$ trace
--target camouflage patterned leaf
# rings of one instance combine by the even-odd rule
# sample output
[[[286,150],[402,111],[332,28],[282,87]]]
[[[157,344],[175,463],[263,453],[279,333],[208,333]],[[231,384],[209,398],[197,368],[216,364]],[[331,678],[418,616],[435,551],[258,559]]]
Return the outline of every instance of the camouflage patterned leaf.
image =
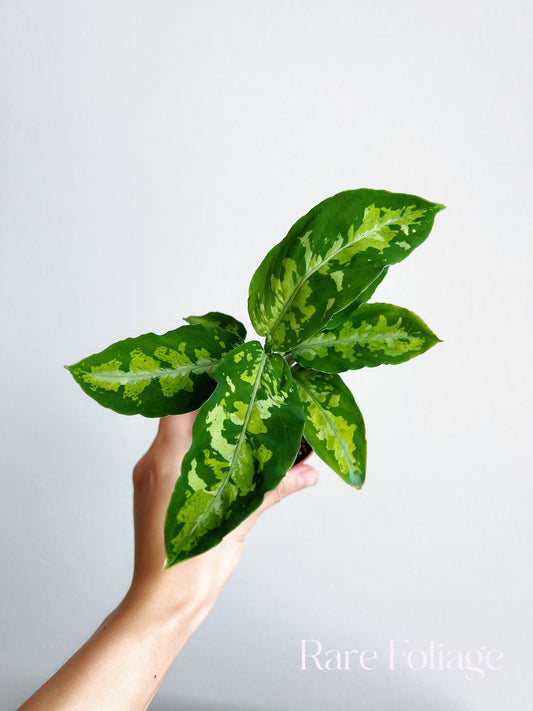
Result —
[[[81,388],[101,405],[125,415],[139,414],[149,417],[160,417],[188,412],[198,408],[210,395],[215,387],[214,375],[217,367],[225,354],[243,341],[239,336],[219,328],[200,325],[187,325],[160,335],[149,333],[117,342],[99,353],[90,356],[67,368]]]
[[[304,435],[320,458],[338,474],[347,483],[359,489],[364,482],[366,467],[366,446],[365,427],[362,415],[351,392],[338,375],[317,372],[296,366],[291,370],[298,388],[306,417]]]
[[[266,353],[257,341],[244,344],[227,355],[217,370],[217,387],[211,398],[202,406],[195,420],[192,446],[183,460],[181,472],[168,508],[165,526],[165,539],[168,567],[210,549],[260,505],[266,492],[276,487],[292,464],[299,449],[304,421],[301,404],[287,364],[280,355]]]
[[[216,326],[232,332],[238,335],[244,340],[246,337],[246,328],[240,321],[229,315],[219,312],[210,312],[202,316],[190,316],[184,319],[184,320],[190,324],[201,324],[207,326]]]
[[[321,202],[291,228],[285,239],[270,251],[252,278],[248,305],[250,317],[257,332],[267,337],[267,350],[286,352],[326,326],[331,316],[347,306],[375,281],[385,266],[401,261],[426,239],[432,227],[435,215],[444,207],[415,196],[374,190],[362,189],[342,192]]]
[[[336,373],[367,366],[372,367],[384,364],[400,364],[426,351],[440,340],[417,315],[406,309],[389,304],[374,303],[357,306],[351,314],[347,316],[342,324],[335,329],[319,332],[298,346],[292,353],[295,360],[306,367],[325,372]]]
[[[363,292],[359,295],[355,301],[351,303],[344,309],[336,313],[326,325],[323,330],[329,330],[334,329],[341,325],[346,320],[347,316],[352,314],[355,309],[362,304],[367,302],[375,292],[377,288],[384,279],[388,272],[388,267],[385,267],[374,282]]]

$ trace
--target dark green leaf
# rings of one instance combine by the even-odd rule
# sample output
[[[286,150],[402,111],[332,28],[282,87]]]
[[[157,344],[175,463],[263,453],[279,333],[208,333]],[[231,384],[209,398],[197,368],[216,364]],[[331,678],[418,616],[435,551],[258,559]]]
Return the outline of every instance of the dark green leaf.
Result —
[[[283,241],[270,251],[252,278],[248,306],[251,320],[258,333],[267,337],[267,349],[286,352],[326,326],[331,316],[350,304],[375,281],[386,266],[403,260],[428,237],[435,215],[444,207],[415,196],[374,190],[361,189],[345,191],[323,201],[295,223]]]
[[[117,342],[99,353],[90,356],[67,368],[83,390],[100,404],[122,414],[130,415],[139,414],[149,417],[160,417],[188,412],[198,408],[210,395],[215,387],[214,375],[217,367],[225,354],[242,342],[240,337],[223,329],[198,325],[187,325],[160,335],[149,333]]]
[[[266,353],[258,342],[250,342],[241,346],[227,355],[217,370],[217,387],[211,398],[202,406],[195,420],[192,446],[183,460],[181,472],[168,508],[165,526],[165,539],[168,567],[210,549],[260,506],[266,492],[276,487],[292,464],[299,449],[304,421],[301,404],[287,364],[280,355]]]
[[[354,310],[362,304],[367,302],[372,296],[387,274],[389,267],[385,267],[374,282],[363,292],[359,295],[355,301],[351,303],[344,309],[336,313],[326,325],[324,330],[329,330],[334,329],[341,325],[346,320],[347,316],[352,314]]]
[[[320,371],[337,373],[366,366],[372,367],[384,364],[400,364],[425,352],[440,340],[419,317],[409,310],[389,304],[373,303],[360,305],[335,329],[320,332],[298,346],[292,353],[295,360],[304,366]]]
[[[319,457],[339,475],[347,483],[359,489],[364,482],[366,467],[366,446],[365,427],[362,415],[351,392],[338,375],[317,372],[296,366],[291,371],[298,387],[306,418],[304,432],[305,436]]]
[[[191,324],[201,324],[207,326],[216,326],[232,332],[238,335],[244,340],[246,337],[246,328],[240,321],[229,315],[219,312],[210,312],[202,316],[190,316],[184,319],[187,322]]]

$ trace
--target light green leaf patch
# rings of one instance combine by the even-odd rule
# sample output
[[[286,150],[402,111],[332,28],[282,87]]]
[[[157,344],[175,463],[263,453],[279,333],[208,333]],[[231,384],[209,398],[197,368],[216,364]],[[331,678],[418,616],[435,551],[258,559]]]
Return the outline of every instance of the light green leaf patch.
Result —
[[[237,335],[221,328],[198,325],[187,325],[160,335],[149,333],[117,342],[99,353],[90,356],[71,366],[65,366],[83,390],[101,405],[125,415],[139,414],[149,417],[161,417],[195,410],[208,398],[215,388],[215,372],[224,355],[241,343],[242,339]]]
[[[168,567],[210,549],[261,505],[266,492],[276,487],[294,460],[300,445],[304,421],[301,403],[287,363],[278,354],[267,354],[258,342],[249,342],[226,355],[216,373],[218,385],[210,399],[201,407],[194,424],[192,445],[183,460],[181,474],[176,484],[167,513],[165,527],[165,541]]]
[[[320,458],[338,474],[347,483],[359,489],[364,482],[366,467],[366,441],[363,417],[350,391],[339,376],[335,374],[321,373],[296,366],[291,370],[297,385],[306,417],[304,435]]]
[[[357,299],[382,273],[386,266],[403,260],[428,237],[435,215],[444,207],[415,196],[374,190],[362,189],[345,191],[323,201],[295,223],[283,241],[270,251],[252,278],[248,306],[251,320],[258,333],[266,336],[268,349],[286,352],[326,326],[331,317]]]
[[[246,328],[240,321],[229,315],[219,312],[210,312],[202,316],[190,316],[184,319],[184,320],[190,324],[201,324],[207,326],[216,326],[234,333],[244,340],[246,337]]]
[[[365,366],[372,367],[384,364],[398,364],[409,360],[426,351],[440,340],[419,317],[409,310],[389,304],[373,303],[357,306],[351,315],[347,315],[342,324],[335,329],[320,332],[298,346],[292,353],[295,360],[306,367],[325,372],[341,372],[351,369],[358,369]]]

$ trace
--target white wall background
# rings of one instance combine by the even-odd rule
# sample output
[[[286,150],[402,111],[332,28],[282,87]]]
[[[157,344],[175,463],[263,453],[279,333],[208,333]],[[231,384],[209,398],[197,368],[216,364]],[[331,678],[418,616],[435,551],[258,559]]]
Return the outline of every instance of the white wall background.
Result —
[[[427,243],[390,273],[378,297],[414,309],[445,342],[411,363],[352,373],[347,379],[365,416],[369,443],[368,480],[362,492],[351,491],[319,462],[320,484],[268,512],[253,532],[241,565],[210,616],[177,661],[154,702],[153,709],[279,711],[482,711],[531,709],[531,470],[529,462],[532,336],[527,308],[531,299],[531,54],[533,6],[525,0],[368,2],[238,1],[3,0],[0,4],[2,68],[2,379],[1,600],[2,708],[14,708],[62,664],[118,602],[129,584],[132,558],[131,470],[156,433],[155,421],[117,416],[86,397],[62,367],[125,337],[177,327],[182,316],[216,308],[245,319],[248,281],[267,250],[314,204],[342,189],[366,186],[413,193],[446,204]],[[385,649],[389,639],[410,639],[417,647],[439,640],[448,648],[495,647],[504,652],[504,669],[473,683],[459,673],[398,671],[300,672],[300,639],[320,639],[325,647]]]

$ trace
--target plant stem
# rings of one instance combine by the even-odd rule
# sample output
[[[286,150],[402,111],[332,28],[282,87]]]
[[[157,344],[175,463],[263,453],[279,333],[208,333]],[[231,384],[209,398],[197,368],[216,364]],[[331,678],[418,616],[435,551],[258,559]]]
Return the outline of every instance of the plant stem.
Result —
[[[294,365],[296,361],[295,361],[290,352],[288,352],[284,354],[284,358],[288,364],[290,366]]]

